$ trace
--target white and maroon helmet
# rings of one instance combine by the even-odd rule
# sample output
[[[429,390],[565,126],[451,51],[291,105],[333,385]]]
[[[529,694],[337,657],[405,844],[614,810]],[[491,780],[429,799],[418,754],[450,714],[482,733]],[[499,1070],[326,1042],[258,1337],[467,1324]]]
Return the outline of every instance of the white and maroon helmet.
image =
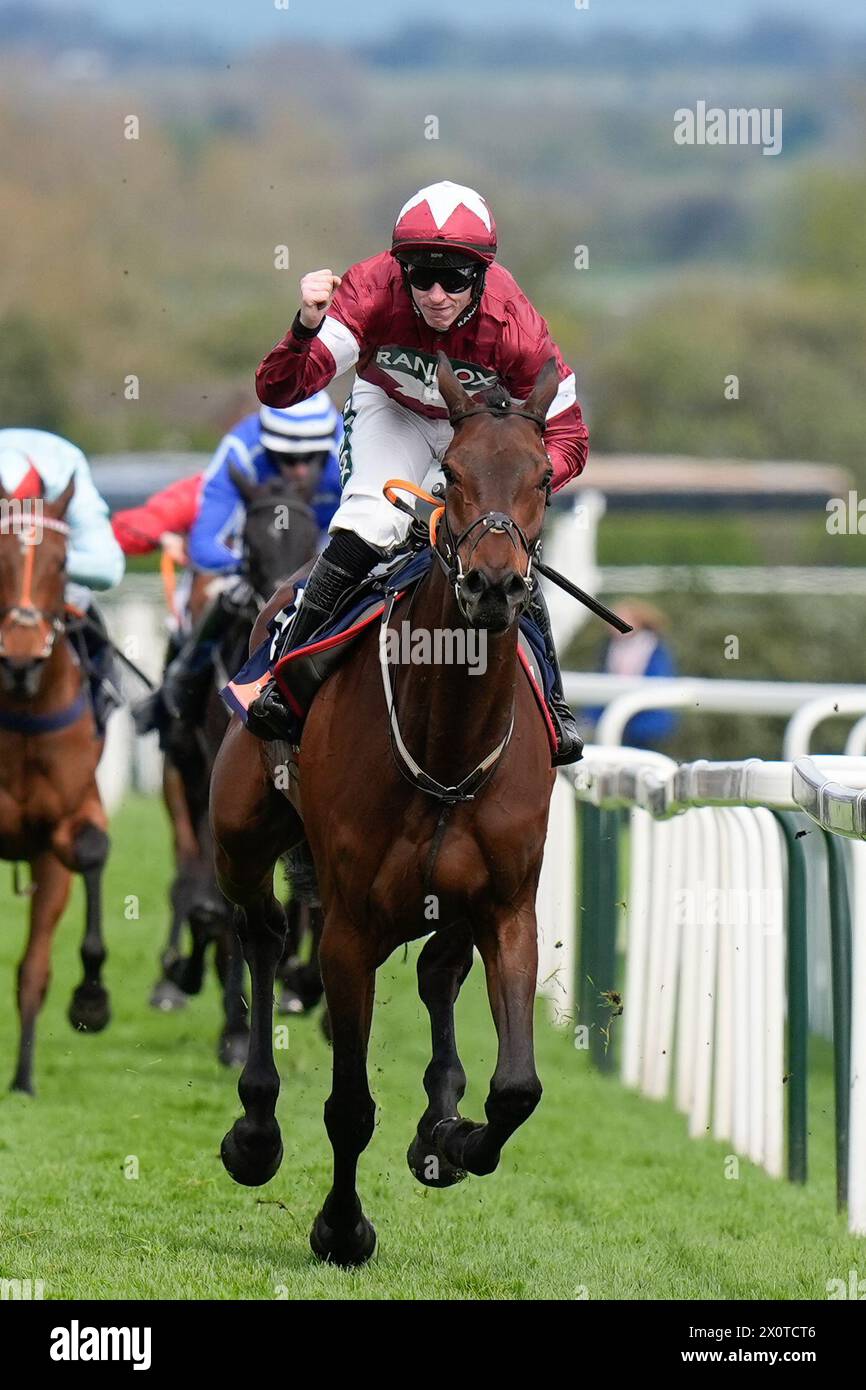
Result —
[[[492,212],[484,198],[473,189],[446,180],[425,187],[408,200],[400,211],[393,231],[392,254],[404,264],[438,264],[444,266],[464,265],[476,260],[486,267],[494,261],[497,250],[496,227]]]

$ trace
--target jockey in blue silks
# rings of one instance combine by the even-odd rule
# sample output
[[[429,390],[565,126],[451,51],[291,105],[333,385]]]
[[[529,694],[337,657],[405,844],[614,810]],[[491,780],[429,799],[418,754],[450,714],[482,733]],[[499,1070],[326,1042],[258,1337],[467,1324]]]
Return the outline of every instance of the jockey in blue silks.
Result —
[[[77,446],[56,434],[29,428],[0,428],[0,485],[9,500],[23,503],[41,498],[51,502],[62,494],[72,479],[75,487],[63,519],[69,527],[66,568],[67,575],[66,602],[80,616],[77,631],[73,623],[70,630],[89,679],[94,718],[101,733],[111,709],[121,702],[112,655],[102,618],[93,604],[91,590],[106,590],[118,585],[124,574],[125,558],[111,528],[107,506],[93,482],[87,458]]]
[[[327,529],[340,501],[340,476],[338,451],[343,432],[342,417],[324,390],[289,408],[264,407],[241,420],[222,439],[204,476],[198,513],[187,540],[187,552],[192,570],[225,580],[200,622],[166,669],[162,688],[135,710],[138,732],[164,727],[169,717],[195,722],[209,683],[213,654],[234,613],[249,597],[248,587],[240,575],[246,502],[232,474],[236,470],[258,484],[284,473],[298,478],[311,469],[315,475],[310,502],[320,527],[322,546],[327,542]]]

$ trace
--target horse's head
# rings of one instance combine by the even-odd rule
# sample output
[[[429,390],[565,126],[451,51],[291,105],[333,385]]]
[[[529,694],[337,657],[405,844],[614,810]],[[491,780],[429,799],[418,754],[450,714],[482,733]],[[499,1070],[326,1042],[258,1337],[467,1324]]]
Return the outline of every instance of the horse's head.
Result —
[[[237,468],[231,467],[231,475],[247,506],[242,538],[245,574],[256,592],[267,598],[315,552],[318,536],[318,526],[314,513],[293,483],[281,475],[259,484]]]
[[[0,688],[15,699],[31,699],[38,693],[47,661],[64,626],[64,600],[68,527],[63,519],[74,492],[74,477],[60,496],[51,503],[39,497],[22,501],[0,490]]]
[[[446,561],[462,615],[470,625],[500,633],[512,625],[531,601],[531,560],[540,537],[552,476],[551,464],[543,444],[544,419],[558,388],[558,373],[553,357],[544,364],[526,404],[513,408],[506,394],[494,391],[481,400],[472,399],[458,381],[445,354],[439,351],[438,383],[455,433],[442,464],[446,482],[444,511],[439,528],[437,548]]]

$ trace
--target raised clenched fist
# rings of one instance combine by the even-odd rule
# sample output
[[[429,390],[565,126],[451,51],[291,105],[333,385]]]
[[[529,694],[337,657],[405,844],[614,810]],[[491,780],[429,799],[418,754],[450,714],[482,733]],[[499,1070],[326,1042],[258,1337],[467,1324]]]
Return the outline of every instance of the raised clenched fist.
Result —
[[[335,274],[328,268],[307,273],[300,281],[301,299],[300,319],[303,324],[310,329],[318,327],[331,305],[335,291],[341,285],[341,277]]]

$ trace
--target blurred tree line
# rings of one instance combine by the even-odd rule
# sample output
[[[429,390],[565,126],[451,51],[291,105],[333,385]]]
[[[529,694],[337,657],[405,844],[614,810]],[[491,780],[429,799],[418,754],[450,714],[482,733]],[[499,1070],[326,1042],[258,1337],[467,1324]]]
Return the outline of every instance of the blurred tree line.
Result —
[[[387,246],[392,216],[412,190],[446,176],[479,187],[497,212],[503,261],[539,306],[575,370],[596,449],[727,457],[840,461],[866,487],[866,140],[866,82],[862,48],[776,22],[726,44],[670,35],[642,41],[607,35],[593,50],[499,33],[477,42],[459,31],[414,32],[362,51],[293,44],[230,57],[180,42],[170,53],[76,28],[71,39],[101,48],[99,61],[67,64],[59,11],[45,28],[20,4],[7,27],[0,76],[0,422],[59,430],[89,449],[210,448],[237,415],[254,406],[253,370],[295,315],[298,276],[317,265],[340,269]],[[856,639],[859,600],[716,596],[697,589],[664,597],[681,669],[699,674],[862,681],[866,672]],[[860,563],[861,537],[828,538],[823,520],[761,517],[750,519],[606,518],[600,542],[605,563]],[[754,148],[681,148],[672,141],[673,112],[700,99],[716,105],[783,107],[784,152],[770,159]],[[781,727],[766,722],[684,720],[674,751],[683,756],[777,755]],[[602,633],[589,626],[567,659],[593,665]],[[740,661],[724,661],[723,637],[740,636]],[[130,113],[138,119],[137,139],[124,138]],[[580,246],[588,247],[588,269],[576,268]]]
[[[608,38],[594,54],[557,51],[542,81],[544,38],[536,36],[527,71],[501,34],[491,60],[449,30],[420,67],[402,38],[376,52],[291,46],[235,57],[231,63],[163,61],[149,48],[143,69],[109,51],[103,73],[85,82],[68,79],[53,50],[24,65],[12,54],[0,66],[0,366],[0,413],[5,422],[49,423],[92,449],[208,446],[223,428],[227,411],[253,405],[252,370],[294,315],[299,274],[322,263],[340,269],[386,245],[391,219],[409,190],[443,176],[480,186],[498,213],[503,259],[539,305],[576,369],[596,448],[838,460],[866,481],[860,441],[866,421],[866,172],[861,154],[866,87],[858,55],[817,39],[812,58],[823,75],[819,94],[802,81],[810,49],[802,31],[780,38],[758,30],[724,49],[653,39],[647,48]],[[672,112],[700,97],[723,104],[782,104],[786,120],[783,154],[770,160],[753,148],[681,149],[672,141]],[[589,269],[574,268],[577,245],[589,247]],[[139,119],[138,139],[123,138],[130,111]],[[425,138],[430,113],[438,115],[437,139]],[[725,399],[725,380],[738,380],[738,399]],[[274,264],[279,247],[288,248],[289,269]]]

